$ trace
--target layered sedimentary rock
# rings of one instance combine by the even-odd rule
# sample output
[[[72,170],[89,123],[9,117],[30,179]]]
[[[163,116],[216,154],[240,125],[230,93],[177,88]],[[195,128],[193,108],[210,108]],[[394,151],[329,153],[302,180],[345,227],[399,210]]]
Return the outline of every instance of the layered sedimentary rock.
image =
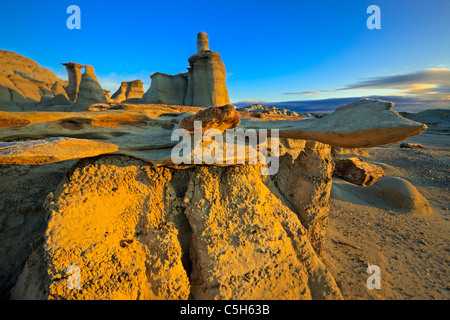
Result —
[[[82,76],[77,96],[76,103],[74,107],[74,111],[86,111],[89,105],[99,103],[108,103],[106,98],[105,93],[101,87],[96,77],[94,70],[92,66],[86,65],[84,74]]]
[[[209,50],[208,38],[206,33],[200,32],[197,38],[197,53],[189,58],[189,67],[187,73],[183,73],[173,76],[161,73],[156,73],[151,76],[151,86],[142,99],[142,103],[155,103],[204,107],[213,106],[221,106],[230,103],[225,81],[225,77],[226,73],[224,65],[219,54]]]
[[[135,81],[122,82],[121,85],[117,91],[111,96],[111,100],[114,100],[118,102],[121,102],[128,99],[140,98],[144,95],[143,84],[141,80],[133,80]],[[153,82],[153,78],[152,76],[152,80]]]
[[[69,99],[73,102],[76,102],[80,84],[82,76],[81,72],[81,68],[85,67],[84,66],[80,64],[73,62],[69,62],[67,63],[62,63],[66,68],[68,75],[69,83],[67,87],[66,86],[66,91]]]
[[[44,236],[34,250],[12,292],[12,299],[187,299],[189,295],[195,299],[342,299],[336,283],[314,251],[309,241],[308,233],[272,182],[262,180],[256,167],[251,166],[225,167],[198,167],[183,169],[158,168],[136,159],[122,156],[103,156],[80,161],[54,192],[50,194],[44,206],[49,214],[48,225]],[[69,266],[77,266],[81,273],[80,290],[72,290],[66,283]]]
[[[323,142],[333,146],[340,147],[351,148],[362,147],[367,148],[403,140],[421,133],[427,129],[427,125],[409,120],[401,116],[396,112],[390,111],[395,103],[376,99],[363,99],[338,108],[332,113],[324,117],[311,119],[302,120],[272,121],[268,120],[264,121],[251,119],[241,119],[240,128],[265,128],[278,129],[281,137],[312,140]]]
[[[49,162],[57,162],[99,155],[99,154],[112,153],[118,150],[117,146],[113,144],[105,142],[101,142],[84,139],[64,138],[58,137],[45,139],[14,142],[0,142],[0,160],[2,164],[45,164]]]
[[[18,54],[8,51],[0,50],[0,101],[2,106],[9,105],[24,105],[39,102],[44,97],[52,97],[57,94],[61,93],[66,94],[61,90],[65,82],[60,79],[49,70],[41,67],[35,62]]]
[[[379,179],[385,176],[385,172],[380,166],[368,163],[356,157],[345,159],[338,159],[334,160],[335,168],[333,172],[333,176],[341,178],[345,180],[361,186],[368,186],[374,183]]]
[[[180,105],[184,105],[184,101],[188,84],[188,77],[186,73],[182,73],[175,75],[169,75],[162,73],[157,72],[151,75],[151,85],[147,92],[143,95],[142,100],[143,103],[156,103],[161,104]]]
[[[15,139],[40,139],[58,136],[78,138],[103,139],[120,147],[117,153],[133,156],[150,162],[156,165],[173,165],[172,156],[172,148],[179,143],[171,140],[172,132],[180,126],[182,119],[192,115],[184,113],[178,113],[174,108],[155,105],[147,108],[140,106],[136,109],[111,110],[106,113],[82,113],[75,115],[68,113],[28,113],[0,112],[0,127],[6,128],[0,132],[0,141],[9,141]],[[332,145],[343,147],[377,146],[402,140],[420,133],[427,129],[425,125],[402,118],[399,114],[389,110],[390,103],[377,100],[361,100],[363,101],[339,108],[332,114],[319,119],[274,121],[259,119],[241,118],[238,128],[245,130],[250,129],[261,130],[278,129],[280,137],[294,139],[313,140]],[[232,116],[222,123],[219,118],[206,120],[218,128],[224,125],[236,124],[237,118]],[[349,129],[341,126],[349,116],[355,121]],[[199,114],[199,120],[203,117],[205,110]],[[195,116],[185,121],[191,123]],[[208,112],[211,117],[216,112]]]

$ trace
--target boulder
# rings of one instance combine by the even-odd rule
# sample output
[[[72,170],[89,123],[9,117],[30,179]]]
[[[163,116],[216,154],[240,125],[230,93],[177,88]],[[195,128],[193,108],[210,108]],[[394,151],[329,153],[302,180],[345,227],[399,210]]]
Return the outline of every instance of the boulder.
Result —
[[[240,119],[239,115],[233,105],[229,104],[219,107],[211,107],[200,111],[194,115],[183,118],[180,123],[180,127],[189,131],[192,132],[194,131],[194,121],[202,121],[202,132],[212,128],[220,130],[222,132],[228,129],[237,127],[239,125]]]
[[[365,188],[366,193],[377,197],[385,201],[398,210],[406,213],[417,214],[428,214],[432,212],[431,206],[428,201],[416,188],[413,184],[406,180],[398,177],[386,177],[379,180],[371,186]]]
[[[86,65],[84,74],[82,76],[77,96],[76,103],[73,110],[76,111],[86,111],[90,105],[94,104],[101,103],[107,104],[108,102],[104,92],[99,83],[95,75],[94,70],[92,66]]]
[[[335,159],[334,161],[335,167],[333,172],[333,176],[336,177],[341,178],[352,183],[362,186],[367,186],[372,184],[376,182],[381,177],[385,176],[384,170],[379,166],[372,164],[366,162],[356,157],[345,159]]]
[[[423,145],[422,145],[418,143],[402,143],[398,146],[401,148],[417,148],[424,149]]]
[[[120,103],[128,99],[132,99],[136,98],[138,99],[142,98],[144,94],[143,85],[142,81],[140,80],[133,80],[135,81],[123,82],[122,81],[120,88],[111,96],[111,100],[114,100]]]

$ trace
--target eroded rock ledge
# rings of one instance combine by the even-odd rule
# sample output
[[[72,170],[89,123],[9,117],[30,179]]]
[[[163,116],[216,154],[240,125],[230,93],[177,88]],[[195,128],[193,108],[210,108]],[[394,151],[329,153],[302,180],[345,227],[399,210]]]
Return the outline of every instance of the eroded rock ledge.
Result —
[[[326,214],[321,216],[318,211],[328,212],[326,206],[316,205],[317,197],[331,181],[311,178],[316,172],[322,177],[323,171],[308,172],[310,179],[298,177],[297,187],[309,191],[295,198],[289,197],[290,186],[281,184],[282,176],[272,178],[260,176],[257,166],[248,165],[224,167],[199,166],[186,169],[176,169],[153,166],[141,160],[119,155],[106,155],[79,161],[54,192],[49,195],[44,205],[48,213],[48,226],[44,237],[32,253],[12,292],[13,299],[272,299],[341,299],[341,294],[332,277],[326,270],[313,247],[320,247],[320,235],[325,228]],[[304,144],[293,162],[300,168],[306,163],[316,166],[315,160],[331,167],[331,162],[323,161],[328,157],[329,147],[321,151],[313,146]],[[72,264],[80,267],[82,290],[68,289],[66,269]],[[303,207],[300,219],[296,211]],[[299,171],[295,169],[291,175],[295,176]],[[301,222],[308,221],[309,225],[303,226]],[[314,207],[315,212],[307,211]]]

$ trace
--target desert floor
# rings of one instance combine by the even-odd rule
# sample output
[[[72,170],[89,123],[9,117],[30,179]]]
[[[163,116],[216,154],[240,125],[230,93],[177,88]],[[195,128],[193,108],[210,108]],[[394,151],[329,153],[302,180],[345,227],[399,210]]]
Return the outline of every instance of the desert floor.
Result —
[[[404,141],[421,143],[426,149],[401,149],[397,143],[369,149],[368,154],[356,155],[366,161],[381,165],[388,176],[397,176],[409,181],[429,200],[434,213],[425,215],[409,214],[392,210],[387,204],[357,193],[344,199],[332,191],[329,222],[326,239],[325,263],[335,278],[345,299],[450,299],[449,269],[450,211],[450,135],[426,132],[419,136]],[[368,265],[379,265],[381,272],[381,289],[368,289],[366,283],[368,277],[367,270]],[[337,185],[344,185],[349,183],[333,177],[333,188]]]

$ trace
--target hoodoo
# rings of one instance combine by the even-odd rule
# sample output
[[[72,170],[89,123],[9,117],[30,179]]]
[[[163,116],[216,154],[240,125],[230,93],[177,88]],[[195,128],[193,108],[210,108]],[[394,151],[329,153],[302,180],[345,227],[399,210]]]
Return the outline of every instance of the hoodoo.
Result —
[[[173,76],[158,72],[151,76],[152,81],[149,89],[144,95],[142,99],[142,103],[150,103],[173,104],[204,107],[213,106],[222,106],[230,103],[228,92],[225,81],[226,70],[219,53],[209,50],[209,43],[207,34],[201,31],[197,36],[197,53],[189,58],[189,65],[188,72],[179,74]]]

